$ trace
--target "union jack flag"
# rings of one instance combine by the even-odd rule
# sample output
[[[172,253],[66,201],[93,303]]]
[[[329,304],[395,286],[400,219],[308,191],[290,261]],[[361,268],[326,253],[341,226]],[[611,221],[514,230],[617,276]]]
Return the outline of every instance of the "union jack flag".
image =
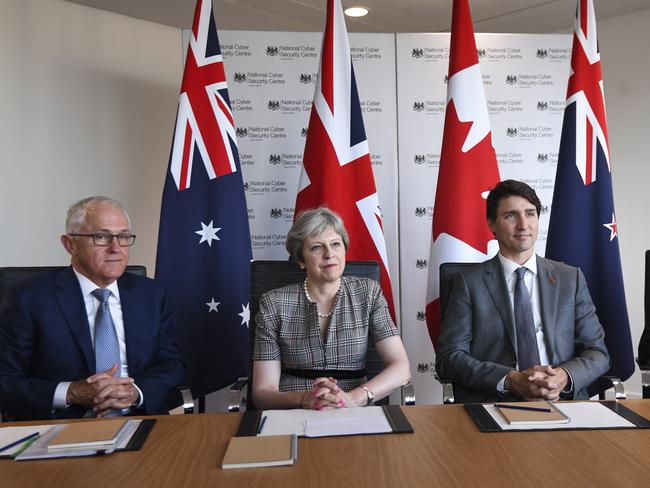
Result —
[[[347,260],[369,260],[379,262],[381,266],[381,287],[390,307],[391,315],[395,318],[387,255],[378,200],[356,83],[350,53],[348,38],[340,0],[328,0],[326,26],[322,44],[321,64],[313,101],[303,159],[303,164],[296,203],[295,216],[303,210],[324,205],[340,214],[343,219],[350,238],[350,247],[347,252]]]
[[[217,41],[216,50],[212,37],[216,37],[216,28],[212,12],[212,2],[207,0],[198,2],[192,29],[179,101],[177,120],[171,154],[171,171],[178,190],[189,189],[192,173],[192,165],[195,150],[199,152],[204,166],[210,179],[237,171],[234,153],[230,144],[236,145],[234,121],[230,107],[223,61]]]
[[[596,32],[596,19],[592,0],[580,0],[577,7],[571,66],[550,221],[545,256],[582,268],[600,321],[605,331],[605,339],[611,360],[611,368],[608,374],[626,380],[635,369],[620,259],[618,236],[613,200],[612,182],[600,56]]]
[[[225,73],[210,0],[198,0],[187,55],[169,164],[163,194],[155,278],[166,285],[177,324],[177,335],[186,363],[186,382],[196,397],[218,389],[247,374],[248,365],[249,285],[251,250],[246,203]]]
[[[592,2],[580,1],[577,11],[571,67],[572,71],[569,79],[566,105],[575,103],[576,115],[575,119],[576,145],[575,161],[585,186],[592,183],[596,180],[597,145],[601,146],[609,171],[610,170],[607,128],[599,48],[596,30],[595,15]]]

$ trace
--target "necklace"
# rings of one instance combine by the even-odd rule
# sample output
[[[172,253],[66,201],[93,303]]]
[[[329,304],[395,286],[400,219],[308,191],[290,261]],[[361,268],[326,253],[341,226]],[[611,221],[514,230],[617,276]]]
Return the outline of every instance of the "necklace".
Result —
[[[317,315],[321,318],[327,318],[331,316],[335,310],[338,298],[339,291],[340,291],[341,280],[339,277],[338,284],[339,286],[335,296],[334,304],[328,313],[322,314],[318,309],[318,305],[311,297],[308,290],[307,279],[306,277],[303,284],[305,295],[308,301],[316,304],[317,311]]]

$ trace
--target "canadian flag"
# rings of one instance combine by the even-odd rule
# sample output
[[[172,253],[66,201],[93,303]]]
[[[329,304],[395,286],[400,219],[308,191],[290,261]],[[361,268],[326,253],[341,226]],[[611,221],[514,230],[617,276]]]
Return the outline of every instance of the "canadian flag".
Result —
[[[426,320],[432,342],[435,349],[440,330],[439,281],[439,265],[446,262],[482,262],[496,252],[497,244],[486,223],[485,212],[485,199],[490,191],[500,180],[497,162],[492,140],[486,101],[476,47],[468,0],[454,0],[453,6],[446,109],[442,146],[433,217],[426,309]]]

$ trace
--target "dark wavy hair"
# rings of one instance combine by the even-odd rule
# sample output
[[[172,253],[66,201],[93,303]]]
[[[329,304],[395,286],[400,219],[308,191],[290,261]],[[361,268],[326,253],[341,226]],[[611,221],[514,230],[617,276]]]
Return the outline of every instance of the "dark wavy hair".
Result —
[[[519,196],[524,198],[534,205],[539,217],[541,210],[541,202],[534,189],[525,183],[520,181],[510,179],[502,181],[495,186],[490,192],[486,201],[486,217],[488,221],[495,221],[498,207],[500,200],[512,196]]]

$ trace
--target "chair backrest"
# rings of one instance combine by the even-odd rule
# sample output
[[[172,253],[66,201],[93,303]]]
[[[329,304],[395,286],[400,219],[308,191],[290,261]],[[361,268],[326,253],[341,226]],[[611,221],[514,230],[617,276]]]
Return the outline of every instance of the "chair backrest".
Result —
[[[305,271],[300,269],[295,263],[287,261],[269,261],[261,260],[251,262],[250,303],[251,318],[250,323],[250,345],[251,357],[248,382],[246,403],[249,410],[255,408],[252,399],[252,389],[253,375],[252,354],[255,338],[256,317],[259,309],[260,296],[268,291],[294,283],[301,282],[305,279]],[[371,278],[379,283],[380,277],[380,267],[378,263],[367,261],[347,261],[343,275]],[[366,360],[366,368],[368,380],[383,370],[384,364],[375,349],[373,343],[369,339]]]
[[[454,279],[457,274],[472,267],[478,263],[469,263],[449,262],[447,263],[442,263],[439,268],[440,292],[440,296],[439,300],[440,304],[440,318],[442,323],[450,295]]]
[[[54,270],[62,270],[67,266],[27,266],[25,267],[0,267],[0,303],[1,303],[5,294],[15,281],[32,276],[36,274]],[[138,265],[130,265],[126,267],[126,271],[141,276],[146,276],[146,267]]]
[[[650,369],[650,250],[647,250],[645,254],[645,279],[644,302],[644,315],[645,319],[644,324],[644,329],[638,347],[638,362],[642,370]]]

